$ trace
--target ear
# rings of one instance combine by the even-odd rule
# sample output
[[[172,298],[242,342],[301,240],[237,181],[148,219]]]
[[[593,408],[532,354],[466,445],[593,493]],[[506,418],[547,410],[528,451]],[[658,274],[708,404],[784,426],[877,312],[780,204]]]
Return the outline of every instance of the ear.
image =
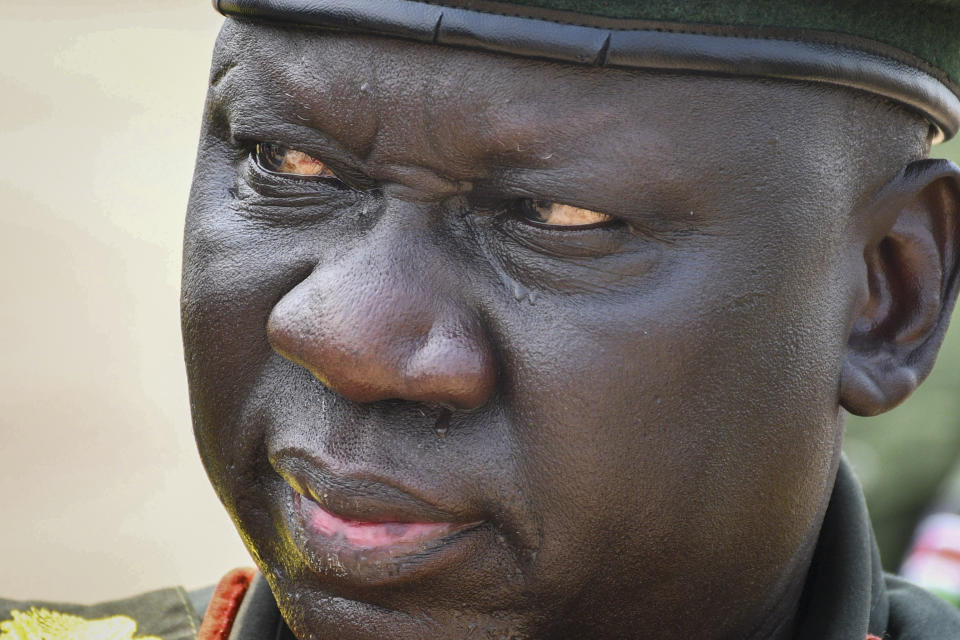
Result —
[[[943,160],[922,160],[910,164],[880,191],[866,212],[874,233],[864,251],[867,279],[864,300],[852,327],[840,380],[840,404],[850,412],[862,416],[873,416],[893,408],[906,399],[931,371],[948,325],[958,290],[958,257],[960,253],[960,170],[951,162]]]

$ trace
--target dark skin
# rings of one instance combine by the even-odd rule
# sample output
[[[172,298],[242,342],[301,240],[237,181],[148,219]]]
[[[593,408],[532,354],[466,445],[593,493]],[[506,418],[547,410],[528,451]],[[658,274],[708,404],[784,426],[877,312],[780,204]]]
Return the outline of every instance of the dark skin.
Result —
[[[186,231],[183,292],[183,325],[196,435],[209,475],[299,639],[522,638],[788,638],[839,460],[844,407],[860,414],[879,413],[901,402],[931,369],[957,292],[957,172],[953,164],[923,160],[929,128],[920,118],[866,95],[815,84],[580,68],[381,38],[228,23],[218,43]],[[296,517],[299,493],[354,521],[446,521],[465,529],[419,551],[394,557],[327,556],[308,546]],[[265,148],[286,159],[311,158],[278,172]],[[290,175],[290,167],[318,168],[316,176]],[[557,215],[542,225],[544,206]]]

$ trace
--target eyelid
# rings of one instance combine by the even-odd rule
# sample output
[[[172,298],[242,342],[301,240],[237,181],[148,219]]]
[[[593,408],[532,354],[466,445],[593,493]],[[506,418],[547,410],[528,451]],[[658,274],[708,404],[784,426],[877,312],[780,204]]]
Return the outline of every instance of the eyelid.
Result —
[[[315,178],[273,173],[260,166],[252,150],[247,155],[239,176],[241,187],[237,193],[239,199],[246,200],[249,196],[255,200],[259,198],[274,199],[277,203],[292,204],[302,199],[306,203],[312,202],[315,197],[323,201],[333,197],[342,197],[347,193],[360,193],[337,178],[322,177]]]
[[[261,141],[252,141],[245,144],[249,150],[247,156],[252,167],[266,179],[285,181],[292,184],[301,183],[315,183],[333,185],[358,191],[368,192],[376,189],[378,185],[363,172],[352,168],[349,159],[346,163],[339,161],[332,163],[318,157],[312,153],[309,154],[298,149],[294,150],[313,158],[320,162],[331,172],[327,175],[303,175],[294,173],[278,172],[264,166],[258,158],[258,149],[263,145],[271,144],[281,148],[292,149],[281,143],[269,143]]]

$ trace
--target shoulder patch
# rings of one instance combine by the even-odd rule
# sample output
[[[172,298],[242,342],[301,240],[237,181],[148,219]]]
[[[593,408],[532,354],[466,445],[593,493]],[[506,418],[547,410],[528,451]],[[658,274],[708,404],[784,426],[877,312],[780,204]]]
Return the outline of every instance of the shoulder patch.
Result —
[[[44,608],[31,607],[27,612],[15,610],[10,612],[11,619],[0,622],[0,640],[162,640],[155,636],[135,636],[137,625],[136,621],[128,616],[118,615],[91,620],[78,616],[54,611]]]

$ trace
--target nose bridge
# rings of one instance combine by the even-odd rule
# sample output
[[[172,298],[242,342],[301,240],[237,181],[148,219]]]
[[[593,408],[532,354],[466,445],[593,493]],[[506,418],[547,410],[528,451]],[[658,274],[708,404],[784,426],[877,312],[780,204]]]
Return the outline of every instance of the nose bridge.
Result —
[[[466,410],[482,406],[495,385],[493,354],[482,322],[466,297],[463,281],[423,226],[428,217],[422,206],[407,203],[405,214],[385,217],[355,246],[316,269],[277,303],[268,320],[267,335],[276,352],[308,369],[320,381],[343,396],[359,402],[393,399],[438,403]]]

